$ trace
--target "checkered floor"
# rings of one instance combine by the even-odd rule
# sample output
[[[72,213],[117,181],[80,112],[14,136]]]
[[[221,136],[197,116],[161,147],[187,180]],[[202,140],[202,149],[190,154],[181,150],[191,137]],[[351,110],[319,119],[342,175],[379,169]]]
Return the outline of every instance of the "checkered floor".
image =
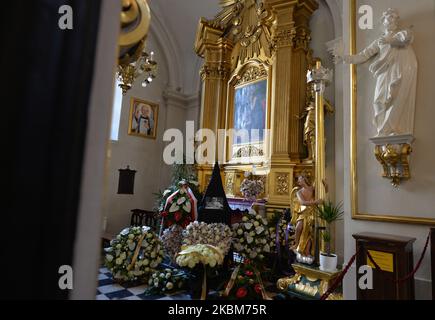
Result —
[[[191,300],[191,297],[185,291],[181,292],[175,293],[171,295],[160,295],[152,296],[143,294],[148,285],[142,284],[144,285],[124,284],[120,285],[114,281],[110,272],[108,269],[103,267],[99,269],[97,294],[96,299],[99,300]]]
[[[170,295],[145,295],[145,290],[148,286],[144,284],[140,285],[128,284],[119,284],[114,281],[110,272],[107,268],[103,267],[99,269],[98,284],[96,295],[96,300],[191,300],[191,296],[185,291],[177,292]],[[277,293],[275,284],[270,283],[265,285],[266,289],[270,297],[273,298]],[[216,293],[214,292],[209,292],[210,296]]]

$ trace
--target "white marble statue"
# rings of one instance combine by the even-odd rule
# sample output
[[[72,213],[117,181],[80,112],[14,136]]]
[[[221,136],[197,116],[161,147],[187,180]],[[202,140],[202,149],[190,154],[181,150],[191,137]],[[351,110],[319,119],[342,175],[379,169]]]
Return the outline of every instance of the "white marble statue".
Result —
[[[339,57],[344,63],[351,64],[361,64],[373,58],[373,61],[369,69],[376,79],[376,85],[373,104],[375,113],[373,122],[376,127],[378,137],[408,134],[413,134],[414,119],[416,95],[416,88],[418,65],[415,53],[411,45],[413,41],[413,34],[411,30],[398,27],[400,18],[396,10],[392,9],[388,9],[382,16],[382,23],[385,29],[384,33],[370,45],[357,55]]]

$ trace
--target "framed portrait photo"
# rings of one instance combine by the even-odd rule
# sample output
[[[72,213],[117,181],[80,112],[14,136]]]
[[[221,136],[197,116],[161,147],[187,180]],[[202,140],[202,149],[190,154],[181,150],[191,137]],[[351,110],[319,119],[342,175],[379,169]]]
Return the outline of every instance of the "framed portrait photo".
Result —
[[[132,135],[146,138],[155,139],[157,134],[158,117],[159,105],[154,103],[139,99],[135,98],[131,98],[129,119],[128,134]]]

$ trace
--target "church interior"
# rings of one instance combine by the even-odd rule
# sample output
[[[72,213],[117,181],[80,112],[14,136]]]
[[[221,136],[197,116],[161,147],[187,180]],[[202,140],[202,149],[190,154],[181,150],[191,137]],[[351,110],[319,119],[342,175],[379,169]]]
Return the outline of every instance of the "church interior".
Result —
[[[20,20],[10,14],[4,16],[2,64],[9,82],[1,98],[19,105],[9,109],[16,124],[6,121],[8,165],[6,180],[5,241],[1,270],[5,277],[0,299],[97,300],[212,300],[216,303],[251,300],[435,300],[435,190],[434,109],[431,86],[435,81],[435,1],[429,0],[184,0],[13,1],[10,12],[20,12]]]

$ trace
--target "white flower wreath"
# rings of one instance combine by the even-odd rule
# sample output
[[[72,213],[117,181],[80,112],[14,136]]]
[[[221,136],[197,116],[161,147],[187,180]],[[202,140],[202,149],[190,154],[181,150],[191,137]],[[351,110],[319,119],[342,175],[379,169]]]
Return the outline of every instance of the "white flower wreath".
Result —
[[[243,215],[241,223],[237,223],[233,225],[234,237],[234,247],[235,251],[245,258],[252,260],[260,260],[264,259],[266,253],[271,253],[271,246],[270,235],[266,219],[259,215],[252,208],[248,212]]]
[[[110,247],[106,248],[105,265],[109,269],[116,280],[125,281],[132,281],[142,279],[146,279],[158,266],[163,260],[164,251],[163,250],[163,244],[155,233],[151,231],[149,227],[144,226],[142,227],[132,227],[126,228],[111,241]]]

